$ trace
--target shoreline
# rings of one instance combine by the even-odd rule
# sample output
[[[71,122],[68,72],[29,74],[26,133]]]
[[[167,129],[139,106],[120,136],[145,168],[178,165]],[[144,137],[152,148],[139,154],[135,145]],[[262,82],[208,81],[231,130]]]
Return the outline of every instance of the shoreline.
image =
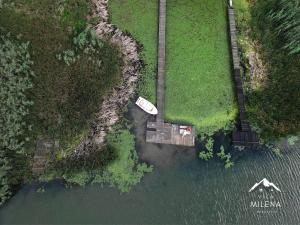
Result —
[[[115,46],[119,49],[122,56],[123,65],[122,68],[122,83],[113,89],[111,93],[106,96],[99,110],[96,114],[96,118],[92,124],[87,138],[82,141],[69,156],[71,158],[77,158],[89,155],[96,147],[98,151],[105,146],[105,137],[112,128],[120,119],[121,115],[120,115],[135,92],[139,75],[139,71],[142,66],[142,63],[139,57],[139,52],[140,48],[137,42],[131,37],[110,23],[109,19],[108,0],[91,0],[95,7],[94,14],[99,17],[99,23],[93,28],[99,36],[101,38],[106,40],[111,44]]]

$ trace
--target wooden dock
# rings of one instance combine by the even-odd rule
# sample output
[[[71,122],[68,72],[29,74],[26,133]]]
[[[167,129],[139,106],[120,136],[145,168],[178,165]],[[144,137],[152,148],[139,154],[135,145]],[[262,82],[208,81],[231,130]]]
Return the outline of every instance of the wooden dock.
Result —
[[[146,138],[146,142],[153,143],[169,144],[187,146],[195,146],[195,131],[194,127],[168,123],[164,122],[164,107],[165,75],[166,47],[165,45],[166,37],[166,0],[159,0],[159,19],[158,42],[158,50],[157,73],[157,104],[158,114],[156,117],[156,122],[147,122]],[[183,134],[183,127],[187,127],[191,128],[191,132],[187,134]]]
[[[189,134],[184,135],[180,132],[181,128],[186,127],[186,126],[176,124],[166,123],[148,122],[147,125],[146,142],[177,145],[188,146],[194,146],[195,144],[195,130],[192,126],[192,132]]]
[[[245,99],[242,82],[241,77],[240,63],[240,59],[238,49],[235,18],[234,9],[228,6],[228,13],[229,25],[230,35],[231,47],[231,51],[233,66],[233,73],[237,96],[237,100],[239,109],[239,126],[237,131],[233,133],[232,138],[233,143],[246,145],[249,144],[258,144],[259,142],[257,135],[254,131],[251,130],[247,117],[246,113],[245,104]]]

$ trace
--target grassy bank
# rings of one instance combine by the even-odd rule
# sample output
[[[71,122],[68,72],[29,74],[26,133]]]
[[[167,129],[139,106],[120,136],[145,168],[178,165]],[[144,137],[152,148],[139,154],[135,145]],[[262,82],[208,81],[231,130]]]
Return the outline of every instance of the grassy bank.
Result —
[[[33,80],[33,87],[27,94],[30,100],[34,102],[27,120],[28,124],[32,125],[31,138],[28,148],[33,151],[37,138],[48,138],[58,140],[63,150],[71,149],[86,133],[93,116],[101,104],[102,98],[120,79],[120,59],[118,50],[103,41],[97,48],[96,53],[83,53],[91,47],[87,36],[78,36],[85,28],[87,24],[87,18],[92,6],[89,1],[83,0],[54,1],[46,0],[41,1],[37,0],[27,1],[17,0],[13,1],[4,1],[4,6],[1,10],[0,17],[0,25],[6,32],[10,32],[13,37],[21,36],[22,41],[29,42],[30,50],[34,63],[32,67],[35,74]],[[81,37],[85,47],[78,50],[72,39]],[[57,55],[62,55],[63,59],[59,60]]]
[[[300,99],[299,90],[300,79],[299,75],[300,69],[300,53],[292,53],[293,49],[289,44],[289,48],[285,48],[288,40],[285,37],[286,32],[282,35],[277,30],[280,25],[286,26],[290,23],[281,24],[278,21],[274,22],[269,15],[273,10],[278,9],[279,0],[270,0],[266,1],[258,0],[255,4],[245,0],[237,0],[235,5],[240,33],[239,38],[240,45],[242,46],[246,71],[247,101],[247,106],[251,122],[257,129],[264,139],[268,139],[295,133],[300,130],[299,117]],[[255,79],[259,74],[250,74],[249,56],[255,52],[259,53],[261,62],[265,69],[260,75],[261,79]],[[258,67],[255,72],[262,69]],[[295,7],[291,9],[297,10]],[[289,1],[291,3],[296,1]]]
[[[167,48],[166,101],[166,116],[168,120],[175,121],[181,121],[193,124],[197,127],[198,131],[211,134],[216,131],[227,126],[236,116],[236,108],[232,83],[229,46],[227,31],[226,1],[208,0],[198,1],[189,1],[170,0],[167,4]]]
[[[155,87],[156,68],[157,44],[157,20],[158,0],[109,0],[109,7],[111,18],[111,22],[124,31],[127,31],[142,45],[143,49],[141,55],[145,65],[144,70],[142,71],[140,83],[139,88],[139,94],[147,98],[153,102],[157,101],[156,100]]]
[[[1,96],[0,101],[1,105],[0,174],[0,204],[7,200],[17,189],[23,181],[31,178],[31,166],[37,139],[55,140],[59,142],[59,149],[51,157],[48,170],[40,178],[47,181],[56,178],[64,178],[67,182],[82,185],[90,182],[96,177],[98,182],[108,183],[116,186],[122,191],[127,191],[133,185],[139,182],[144,173],[151,170],[144,164],[139,163],[134,147],[134,136],[125,128],[114,129],[108,137],[108,147],[102,151],[96,151],[95,155],[70,162],[65,158],[84,137],[90,128],[90,123],[100,106],[104,96],[116,85],[121,81],[121,57],[118,49],[98,37],[92,30],[86,28],[89,23],[90,13],[93,6],[90,0],[5,0],[0,2],[0,48],[1,52],[0,69],[1,74],[0,85]]]

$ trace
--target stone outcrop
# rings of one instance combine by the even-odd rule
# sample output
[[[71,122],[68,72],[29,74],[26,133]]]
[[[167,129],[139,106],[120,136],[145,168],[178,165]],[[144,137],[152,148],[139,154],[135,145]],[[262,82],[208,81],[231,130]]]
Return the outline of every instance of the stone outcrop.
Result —
[[[100,18],[98,23],[94,28],[100,37],[108,41],[119,49],[122,55],[123,66],[122,67],[122,80],[121,84],[114,88],[110,94],[105,98],[96,116],[96,118],[91,127],[88,137],[79,144],[70,156],[71,158],[85,156],[93,151],[97,151],[103,149],[105,142],[105,138],[108,132],[111,130],[112,126],[118,122],[121,113],[124,108],[133,94],[135,90],[137,83],[139,71],[141,64],[138,53],[139,47],[136,41],[116,27],[109,23],[108,4],[108,0],[92,0],[95,6],[95,14]]]

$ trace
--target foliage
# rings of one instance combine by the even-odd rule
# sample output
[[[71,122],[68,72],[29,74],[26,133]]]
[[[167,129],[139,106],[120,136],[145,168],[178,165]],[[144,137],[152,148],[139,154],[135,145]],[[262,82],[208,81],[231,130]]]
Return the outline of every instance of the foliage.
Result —
[[[1,104],[0,113],[0,176],[1,180],[0,187],[0,204],[4,202],[11,194],[10,189],[20,181],[17,181],[23,178],[20,175],[24,169],[18,170],[19,168],[13,168],[13,164],[18,162],[17,158],[22,158],[25,152],[24,148],[24,144],[27,138],[24,132],[28,130],[28,124],[24,122],[24,118],[29,112],[28,107],[33,103],[27,99],[26,93],[32,86],[32,78],[34,74],[31,70],[32,63],[28,49],[29,43],[19,43],[19,41],[13,40],[9,34],[4,34],[0,29],[0,106]]]
[[[226,9],[227,5],[226,1],[212,0],[196,1],[188,0],[190,1],[170,0],[167,5],[168,16],[167,29],[167,47],[168,55],[166,63],[166,90],[165,113],[168,120],[188,123],[196,126],[198,133],[212,135],[217,131],[225,127],[230,129],[230,124],[236,119],[237,107],[235,102],[231,72],[229,44],[227,32],[227,20]]]
[[[274,155],[278,157],[282,157],[283,156],[281,152],[281,149],[276,144],[269,142],[265,144],[268,150],[270,150]]]
[[[91,177],[90,173],[84,170],[83,171],[72,173],[64,174],[62,178],[68,183],[72,184],[76,184],[80,186],[84,186],[91,181]]]
[[[287,49],[289,52],[289,54],[293,54],[300,53],[300,4],[299,0],[278,0],[270,5],[270,10],[267,15],[267,17],[272,25],[272,27],[277,35],[282,37],[283,42],[282,44],[284,49]]]
[[[36,191],[38,193],[45,193],[46,191],[45,187],[41,186],[43,187],[39,187]]]
[[[128,192],[133,185],[139,183],[144,174],[152,171],[153,167],[148,165],[144,163],[139,163],[137,154],[135,150],[135,145],[134,136],[129,131],[116,126],[112,132],[108,135],[107,140],[109,148],[114,148],[118,155],[117,159],[109,163],[103,174],[97,175],[93,181],[93,183],[108,183],[113,186],[115,186],[123,192]]]
[[[231,161],[231,155],[230,153],[226,154],[225,151],[224,146],[221,146],[220,148],[220,152],[217,153],[217,156],[222,160],[225,162],[225,168],[227,169],[233,166],[234,164],[235,163]]]
[[[280,148],[276,146],[272,146],[271,150],[276,156],[281,157],[282,157],[281,149]]]
[[[138,91],[140,95],[145,97],[151,101],[151,102],[155,102],[156,90],[155,85],[156,72],[157,40],[157,31],[158,5],[156,0],[125,0],[127,1],[119,0],[115,0],[113,1],[109,1],[109,9],[111,16],[112,23],[117,25],[117,27],[124,31],[129,31],[132,36],[141,43],[142,50],[140,56],[144,63],[144,67],[141,72],[141,76]]]
[[[11,194],[11,190],[9,178],[9,173],[11,170],[12,169],[10,165],[9,159],[4,156],[4,153],[2,148],[1,147],[0,156],[0,205],[1,205],[7,200],[8,200],[12,193]]]
[[[234,149],[238,151],[242,151],[245,150],[246,147],[241,145],[234,145]]]
[[[92,58],[91,56],[96,55],[100,55],[101,53],[101,49],[104,45],[103,41],[98,37],[95,31],[89,28],[86,28],[76,36],[73,39],[73,49],[70,49],[63,51],[63,53],[57,55],[58,60],[62,60],[69,66],[73,63],[80,59],[81,52],[88,56],[88,60],[92,63],[96,65],[100,68],[102,61],[100,57],[100,59],[95,57]]]
[[[122,192],[128,192],[135,184],[139,183],[145,173],[149,173],[153,170],[153,166],[149,166],[145,163],[139,163],[137,154],[135,150],[135,145],[134,136],[127,129],[120,125],[116,125],[107,137],[107,149],[101,150],[103,151],[95,150],[96,153],[82,159],[78,159],[73,162],[62,160],[51,165],[48,171],[38,179],[45,182],[58,178],[63,178],[67,185],[71,185],[73,184],[83,186],[90,183],[97,184],[108,184],[116,187]]]
[[[204,160],[207,161],[212,158],[213,158],[213,152],[214,140],[210,137],[209,139],[208,137],[207,143],[205,145],[205,149],[204,151],[200,151],[199,154],[199,158]]]
[[[296,143],[299,139],[299,137],[297,136],[292,136],[288,137],[287,141],[288,139],[288,144],[292,146],[296,144]]]
[[[70,27],[78,32],[79,32],[84,29],[85,29],[87,22],[87,16],[89,13],[91,9],[91,1],[87,0],[58,0],[57,2],[60,6],[60,19],[63,24]]]
[[[119,52],[115,47],[103,42],[87,29],[75,27],[84,20],[86,24],[87,13],[90,9],[89,5],[86,0],[68,0],[64,1],[58,0],[33,0],[29,1],[21,0],[12,0],[16,3],[16,7],[5,7],[0,10],[0,24],[15,37],[20,33],[23,40],[30,41],[31,45],[30,51],[34,62],[32,68],[36,75],[33,80],[34,86],[27,94],[34,103],[30,109],[30,113],[25,119],[33,124],[29,142],[25,147],[33,152],[37,138],[45,137],[59,141],[61,149],[67,154],[70,146],[74,146],[86,134],[94,114],[98,110],[103,98],[120,80],[120,67],[121,61]],[[57,59],[57,56],[65,51],[69,52],[65,56],[65,60],[69,62],[69,66]],[[75,16],[67,17],[63,16],[61,10],[67,10]],[[78,58],[73,62],[71,50]],[[58,5],[62,5],[59,12]],[[76,13],[77,9],[81,13]]]
[[[246,94],[247,96],[247,109],[250,121],[260,133],[261,139],[269,140],[299,131],[300,127],[299,115],[300,101],[300,78],[299,74],[300,68],[300,54],[296,54],[291,55],[291,50],[284,47],[289,45],[288,32],[285,34],[277,31],[278,27],[286,25],[286,28],[290,30],[297,29],[289,26],[299,18],[296,16],[297,7],[291,10],[295,13],[289,13],[290,17],[286,17],[287,21],[283,23],[287,8],[296,1],[266,0],[261,0],[255,1],[255,5],[252,1],[242,0],[235,1],[237,20],[240,31],[239,38],[247,33],[249,39],[241,38],[246,41],[250,40],[257,45],[255,51],[259,53],[261,59],[266,71],[259,89],[249,89]],[[246,72],[246,79],[251,81],[250,68]],[[284,11],[277,13],[278,18],[275,18],[279,6],[284,7]],[[282,18],[281,23],[273,23],[279,18]],[[290,2],[284,6],[279,2]],[[295,35],[295,44],[298,41]],[[247,65],[247,59],[244,64]]]

